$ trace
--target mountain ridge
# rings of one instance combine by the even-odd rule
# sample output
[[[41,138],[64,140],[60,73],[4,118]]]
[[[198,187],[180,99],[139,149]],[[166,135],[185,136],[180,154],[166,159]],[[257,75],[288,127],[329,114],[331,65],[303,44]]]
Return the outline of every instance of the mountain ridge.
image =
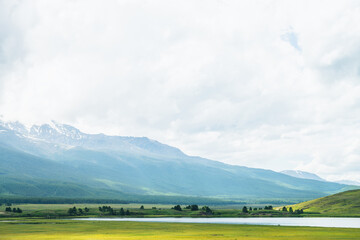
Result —
[[[32,156],[42,159],[43,171],[56,171],[60,174],[58,180],[82,184],[108,190],[132,194],[175,195],[211,197],[217,197],[229,199],[279,198],[308,199],[342,191],[348,188],[347,185],[304,179],[299,179],[269,170],[232,165],[199,157],[189,156],[185,154],[179,149],[144,137],[140,138],[134,137],[110,136],[102,134],[86,134],[71,126],[54,122],[50,124],[37,125],[27,128],[18,122],[12,123],[0,122],[0,144],[3,152],[8,154],[9,158],[5,159],[2,154],[0,165],[0,172],[5,171],[2,177],[9,177],[22,179],[24,175],[39,181],[53,181],[57,174],[44,176],[36,171],[37,163]],[[26,165],[27,161],[34,161],[34,167],[22,170],[21,174],[15,170],[14,162],[7,160],[13,158],[17,159],[19,165]],[[24,157],[16,157],[22,154],[29,154]],[[58,167],[51,165],[56,163]],[[12,169],[9,173],[6,169]]]
[[[326,180],[313,173],[308,172],[299,170],[284,170],[280,172],[282,173],[291,176],[299,178],[308,179],[316,180],[321,181],[326,181]]]

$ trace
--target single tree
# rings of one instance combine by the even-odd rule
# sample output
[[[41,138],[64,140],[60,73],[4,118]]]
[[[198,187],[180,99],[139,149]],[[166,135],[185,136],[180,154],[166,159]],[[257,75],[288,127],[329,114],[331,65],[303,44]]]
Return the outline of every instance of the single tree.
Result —
[[[244,213],[248,213],[248,210],[246,206],[245,205],[242,209],[243,214]]]
[[[112,209],[114,208],[109,208],[109,212],[111,215],[115,215],[117,213]]]
[[[284,206],[282,209],[282,211],[287,211],[287,208]]]
[[[293,210],[291,206],[289,209],[289,213],[293,213]]]
[[[122,216],[126,215],[125,214],[125,212],[123,208],[121,208],[120,211],[119,215],[120,214]]]
[[[77,210],[76,207],[72,207],[74,208],[69,208],[68,210],[68,214],[71,215],[76,215],[77,214]]]
[[[144,206],[142,204],[140,208],[142,211],[144,208]]]

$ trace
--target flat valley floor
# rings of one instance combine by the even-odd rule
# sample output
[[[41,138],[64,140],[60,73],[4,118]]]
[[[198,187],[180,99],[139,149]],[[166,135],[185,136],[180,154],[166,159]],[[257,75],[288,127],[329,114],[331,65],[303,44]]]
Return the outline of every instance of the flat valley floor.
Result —
[[[122,222],[79,221],[73,220],[55,220],[33,219],[26,219],[10,222],[0,222],[0,239],[13,240],[25,240],[32,239],[36,240],[51,239],[69,239],[104,240],[116,239],[139,240],[154,239],[158,240],[185,239],[194,239],[198,240],[213,239],[222,239],[241,240],[239,239],[258,240],[263,239],[270,240],[274,239],[298,240],[302,239],[313,240],[338,239],[344,240],[349,239],[360,239],[360,228],[335,228],[301,227],[269,226],[238,225],[216,224],[169,223]]]

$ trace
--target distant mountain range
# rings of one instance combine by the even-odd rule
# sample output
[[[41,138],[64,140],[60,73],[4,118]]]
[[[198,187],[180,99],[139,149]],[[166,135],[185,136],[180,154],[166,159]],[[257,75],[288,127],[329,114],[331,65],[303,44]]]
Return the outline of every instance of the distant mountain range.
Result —
[[[328,181],[324,179],[313,173],[297,170],[283,170],[285,171],[281,171],[281,173],[291,176],[299,178],[316,180],[321,181]],[[360,182],[347,180],[342,180],[338,181],[334,181],[337,183],[343,184],[356,186],[360,186]]]
[[[0,121],[0,196],[72,197],[123,198],[134,196],[183,196],[214,197],[224,199],[311,199],[346,190],[352,188],[347,185],[322,181],[318,179],[303,179],[268,170],[231,165],[198,157],[188,156],[178,149],[144,137],[132,137],[110,136],[102,134],[86,134],[72,126],[53,122],[39,126],[35,125],[29,128],[18,122],[8,122]]]

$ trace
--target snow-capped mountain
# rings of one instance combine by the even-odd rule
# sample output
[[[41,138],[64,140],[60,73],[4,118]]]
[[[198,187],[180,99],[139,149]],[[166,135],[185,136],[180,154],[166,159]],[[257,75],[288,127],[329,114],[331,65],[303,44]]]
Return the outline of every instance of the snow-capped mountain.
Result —
[[[345,190],[349,186],[340,184],[294,177],[268,170],[243,167],[231,165],[198,157],[188,156],[178,149],[144,137],[133,137],[109,136],[102,134],[86,134],[72,126],[55,122],[27,127],[18,122],[10,122],[0,121],[0,194],[12,195],[47,196],[93,196],[101,193],[111,197],[116,193],[164,195],[213,196],[228,198],[254,199],[263,198],[277,199],[281,198],[306,200]]]
[[[0,127],[3,133],[14,134],[20,138],[21,138],[22,145],[29,143],[36,144],[40,148],[45,148],[52,154],[60,149],[68,149],[77,147],[94,150],[109,150],[125,152],[131,151],[140,154],[149,154],[162,155],[181,156],[185,155],[178,149],[144,137],[131,137],[109,136],[102,134],[85,134],[78,129],[72,126],[51,121],[50,123],[41,125],[34,125],[29,128],[18,122],[8,122],[0,121]],[[6,142],[14,147],[19,148],[19,139],[12,143],[9,138]],[[27,152],[37,154],[39,153],[27,148]]]

